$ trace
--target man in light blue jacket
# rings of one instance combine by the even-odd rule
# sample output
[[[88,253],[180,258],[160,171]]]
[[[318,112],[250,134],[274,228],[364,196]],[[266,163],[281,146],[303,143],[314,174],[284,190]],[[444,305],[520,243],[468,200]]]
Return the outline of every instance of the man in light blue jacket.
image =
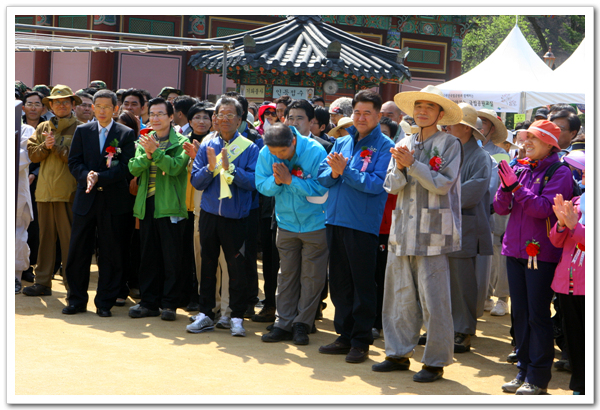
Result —
[[[325,280],[328,255],[325,228],[325,202],[329,191],[318,183],[317,176],[321,162],[326,156],[326,152],[322,145],[310,138],[302,136],[295,128],[277,123],[264,132],[265,147],[260,151],[255,174],[257,190],[264,196],[275,196],[275,211],[278,226],[276,244],[279,252],[281,271],[278,275],[276,301],[276,320],[272,331],[262,336],[263,342],[276,342],[284,340],[291,340],[298,345],[305,345],[309,343],[308,334],[312,328]]]
[[[375,275],[379,242],[379,230],[382,220],[387,195],[383,187],[387,167],[390,161],[393,142],[381,132],[379,121],[381,117],[382,98],[372,91],[362,90],[353,98],[353,126],[348,128],[349,135],[337,139],[328,157],[320,164],[318,181],[330,190],[328,199],[326,228],[330,259],[329,279],[331,298],[335,308],[334,326],[337,334],[341,334],[334,343],[320,347],[319,352],[326,354],[347,354],[346,363],[362,363],[368,358],[369,347],[373,342],[372,330],[376,316],[377,298]]]

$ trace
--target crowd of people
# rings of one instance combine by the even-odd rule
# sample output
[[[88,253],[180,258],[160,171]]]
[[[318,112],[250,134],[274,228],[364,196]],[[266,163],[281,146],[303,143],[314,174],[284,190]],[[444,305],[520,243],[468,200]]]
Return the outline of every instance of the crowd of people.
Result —
[[[257,105],[236,92],[228,92],[213,103],[165,86],[155,98],[144,89],[109,90],[103,81],[96,81],[75,93],[66,85],[28,87],[17,81],[14,98],[23,102],[17,204],[15,293],[37,298],[52,295],[52,278],[60,274],[67,291],[66,316],[87,311],[90,267],[96,258],[98,281],[94,303],[98,317],[110,317],[112,307],[124,307],[129,296],[138,302],[127,311],[131,318],[159,317],[172,322],[178,308],[194,313],[185,329],[192,334],[228,328],[232,336],[245,337],[244,319],[270,324],[260,340],[266,343],[289,341],[297,345],[308,345],[329,294],[334,307],[335,341],[318,349],[321,354],[344,355],[346,363],[364,363],[375,338],[384,337],[386,359],[372,366],[374,372],[408,371],[416,345],[425,345],[422,369],[412,377],[417,383],[439,380],[455,354],[469,353],[478,320],[485,310],[499,317],[510,313],[513,350],[506,359],[518,367],[516,378],[501,386],[502,391],[522,395],[546,394],[552,367],[572,372],[570,390],[585,395],[585,136],[576,110],[566,103],[537,109],[533,121],[526,121],[509,130],[495,111],[448,100],[436,86],[397,94],[392,102],[369,90],[335,100],[326,109],[323,97],[298,101],[286,96]],[[262,260],[265,299],[259,300],[258,259]],[[554,342],[562,351],[562,358],[554,363]]]

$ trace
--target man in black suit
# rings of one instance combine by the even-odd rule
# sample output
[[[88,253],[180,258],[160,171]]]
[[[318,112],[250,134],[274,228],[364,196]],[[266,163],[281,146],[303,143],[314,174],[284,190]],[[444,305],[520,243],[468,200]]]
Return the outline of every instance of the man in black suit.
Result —
[[[96,232],[98,232],[97,245],[99,249],[98,267],[99,273],[97,293],[94,301],[99,317],[109,317],[117,296],[123,271],[123,258],[122,253],[126,246],[124,233],[130,220],[133,203],[129,194],[127,178],[129,174],[128,163],[135,151],[134,142],[136,137],[132,129],[113,121],[112,117],[117,108],[117,95],[110,90],[100,90],[94,95],[93,108],[97,121],[85,124],[76,128],[68,161],[70,171],[77,181],[77,188],[73,205],[73,221],[70,246],[66,268],[68,281],[71,290],[68,300],[68,306],[63,309],[62,314],[73,314],[86,311],[91,260]]]

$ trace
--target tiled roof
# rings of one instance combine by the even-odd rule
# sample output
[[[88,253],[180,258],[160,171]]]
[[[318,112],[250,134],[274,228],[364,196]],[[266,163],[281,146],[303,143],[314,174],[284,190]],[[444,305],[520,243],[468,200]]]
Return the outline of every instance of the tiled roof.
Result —
[[[219,40],[233,40],[235,48],[227,54],[228,67],[248,65],[255,69],[262,67],[266,70],[288,71],[295,74],[336,71],[351,75],[380,78],[387,80],[403,81],[403,77],[410,80],[411,76],[409,69],[402,64],[403,59],[399,58],[399,50],[379,45],[347,33],[323,22],[320,16],[289,16],[286,20],[239,34],[219,38]],[[222,70],[222,51],[202,51],[192,56],[188,64],[198,69],[218,72]]]

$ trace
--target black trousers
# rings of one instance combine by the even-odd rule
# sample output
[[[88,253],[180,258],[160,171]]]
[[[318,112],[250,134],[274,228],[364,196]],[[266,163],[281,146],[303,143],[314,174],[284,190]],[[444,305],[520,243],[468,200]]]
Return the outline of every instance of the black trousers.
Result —
[[[271,218],[260,218],[260,233],[263,256],[262,262],[263,264],[264,291],[265,297],[263,305],[267,307],[276,307],[276,302],[275,298],[277,285],[277,278],[279,267],[279,254],[276,245],[276,230],[271,230]]]
[[[140,305],[152,310],[156,310],[160,307],[165,308],[176,309],[181,306],[181,301],[183,290],[183,273],[182,266],[183,236],[186,220],[182,220],[176,223],[172,223],[170,217],[153,218],[155,207],[154,195],[146,200],[146,217],[140,221],[140,245],[141,251],[140,274],[140,288],[141,298]]]
[[[74,213],[68,258],[66,265],[66,276],[70,291],[68,301],[70,305],[86,306],[89,298],[87,292],[89,284],[91,259],[94,249],[97,231],[97,245],[100,250],[101,256],[98,260],[99,275],[97,292],[94,301],[97,308],[111,309],[114,304],[120,287],[123,270],[123,251],[126,246],[124,239],[125,235],[126,225],[130,217],[130,214],[115,215],[111,214],[104,193],[99,191],[90,211],[84,216]]]
[[[125,224],[124,237],[126,238],[122,255],[124,259],[123,264],[123,275],[122,273],[120,288],[117,297],[120,298],[126,299],[128,296],[130,288],[139,288],[138,274],[140,257],[139,259],[139,230],[135,229],[136,220],[133,216],[133,211],[127,213],[127,223]],[[133,242],[134,236],[134,232],[138,231],[135,237],[138,241]],[[98,256],[101,260],[102,255]],[[137,253],[137,258],[135,257]]]
[[[376,316],[377,300],[377,287],[375,279],[375,272],[377,260],[378,236],[349,228],[332,225],[326,225],[327,241],[330,253],[330,259],[329,278],[331,299],[335,307],[334,325],[336,333],[340,334],[337,341],[344,344],[363,349],[367,349],[373,342],[372,330]]]
[[[259,301],[258,294],[259,288],[258,282],[257,259],[257,240],[259,232],[259,208],[251,209],[247,219],[247,236],[245,258],[245,266],[247,282],[247,305],[251,305],[253,306]]]
[[[557,294],[562,310],[562,327],[565,339],[572,371],[569,389],[585,394],[585,295],[575,295]]]
[[[199,299],[200,312],[214,320],[214,314],[212,310],[215,306],[216,274],[221,247],[222,246],[227,265],[229,277],[229,284],[222,284],[222,286],[229,286],[229,304],[232,318],[242,318],[246,309],[248,300],[247,279],[245,269],[245,255],[247,227],[247,218],[231,219],[212,214],[201,210],[199,224],[202,260],[201,265],[200,295]]]
[[[383,329],[382,322],[382,312],[384,288],[386,266],[387,262],[389,234],[379,234],[379,245],[377,253],[377,261],[375,274],[375,278],[377,289],[377,309],[376,311],[377,315],[375,320],[374,327],[379,330]]]
[[[199,294],[198,293],[198,284],[196,276],[196,269],[194,247],[193,241],[194,227],[194,222],[195,218],[193,212],[188,211],[188,218],[185,224],[183,243],[183,255],[182,253],[183,262],[182,267],[183,271],[184,289],[182,302],[182,306],[186,306],[192,302],[198,303]]]

